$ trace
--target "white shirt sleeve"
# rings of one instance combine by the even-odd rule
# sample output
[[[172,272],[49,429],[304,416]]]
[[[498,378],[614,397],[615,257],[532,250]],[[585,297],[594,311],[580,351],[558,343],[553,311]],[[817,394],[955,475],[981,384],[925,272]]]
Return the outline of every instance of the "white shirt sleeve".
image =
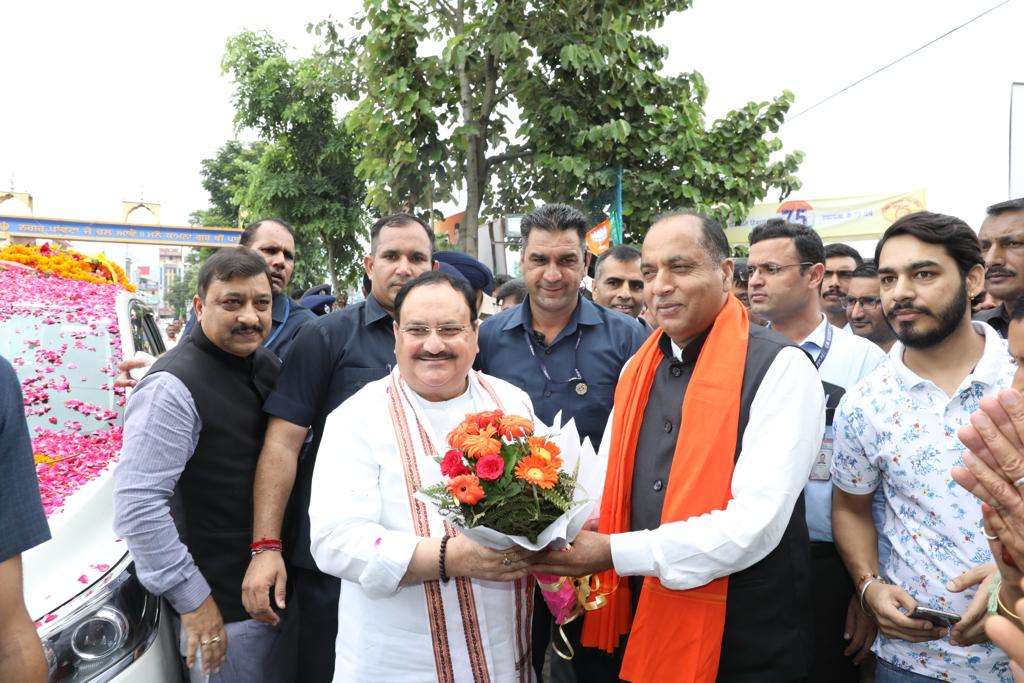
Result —
[[[312,556],[321,571],[359,584],[370,597],[387,597],[397,592],[420,539],[412,532],[388,530],[381,522],[385,506],[401,505],[403,510],[407,508],[407,493],[404,487],[399,491],[382,492],[382,474],[379,459],[390,455],[398,462],[393,445],[385,441],[394,434],[383,401],[380,406],[387,424],[371,417],[358,404],[366,405],[368,397],[356,394],[328,416],[313,473],[309,512]],[[369,440],[375,432],[383,435],[375,447]]]
[[[732,498],[724,509],[681,521],[664,524],[656,529],[611,535],[611,546],[614,568],[619,575],[655,576],[669,589],[683,590],[698,587],[751,566],[765,557],[777,546],[790,521],[795,504],[807,480],[824,432],[824,392],[816,369],[800,349],[787,347],[781,350],[767,371],[754,397],[732,480]]]

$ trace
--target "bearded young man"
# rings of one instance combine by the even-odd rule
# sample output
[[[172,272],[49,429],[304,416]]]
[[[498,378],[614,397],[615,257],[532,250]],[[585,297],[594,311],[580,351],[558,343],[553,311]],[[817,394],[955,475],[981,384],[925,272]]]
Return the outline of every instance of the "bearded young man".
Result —
[[[987,582],[995,567],[983,532],[977,500],[950,480],[950,468],[963,465],[965,447],[956,437],[983,398],[1011,385],[1014,369],[1007,361],[1006,345],[990,326],[971,322],[970,299],[983,288],[985,267],[977,237],[967,224],[952,216],[922,212],[900,218],[888,228],[876,247],[882,307],[898,338],[886,363],[850,390],[841,402],[835,422],[836,437],[832,464],[834,537],[865,611],[877,621],[879,633],[873,648],[877,656],[876,683],[935,679],[992,683],[1010,681],[1006,656],[987,645],[983,625],[987,604]],[[879,563],[871,509],[873,494],[881,485],[887,506],[882,532],[893,546],[886,562]],[[911,616],[917,606],[955,613],[963,618],[951,628]]]
[[[809,676],[811,659],[810,550],[803,505],[803,488],[820,445],[824,428],[824,393],[813,363],[802,350],[774,331],[749,323],[745,307],[730,294],[733,268],[722,226],[703,216],[680,211],[656,221],[644,239],[642,267],[646,303],[661,325],[623,369],[602,451],[609,458],[598,531],[581,531],[569,552],[552,552],[539,558],[534,570],[573,577],[597,573],[608,605],[585,615],[582,644],[605,652],[579,678],[590,683],[609,681],[795,681]]]
[[[397,366],[387,377],[368,384],[328,415],[314,475],[310,506],[312,553],[319,569],[342,579],[334,683],[374,681],[466,681],[525,682],[533,680],[529,649],[533,581],[527,581],[530,554],[520,548],[500,551],[481,546],[464,535],[455,535],[437,509],[415,498],[417,489],[444,482],[441,466],[433,457],[450,450],[445,437],[470,413],[499,410],[509,415],[532,416],[530,397],[507,382],[470,370],[477,351],[478,324],[474,289],[444,272],[429,272],[404,285],[395,299],[394,331]]]

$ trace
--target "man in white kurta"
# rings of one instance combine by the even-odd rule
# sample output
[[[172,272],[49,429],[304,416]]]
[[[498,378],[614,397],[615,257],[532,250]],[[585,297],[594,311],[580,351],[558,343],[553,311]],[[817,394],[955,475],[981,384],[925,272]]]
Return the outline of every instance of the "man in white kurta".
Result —
[[[396,368],[390,376],[367,385],[328,416],[313,479],[310,509],[312,554],[320,570],[342,578],[334,681],[531,681],[529,648],[532,584],[524,551],[503,552],[484,548],[453,532],[432,506],[412,497],[416,490],[443,481],[435,455],[443,455],[449,448],[444,437],[469,413],[499,409],[506,413],[532,417],[532,403],[524,392],[501,380],[469,371],[476,350],[474,301],[466,296],[461,283],[435,271],[406,284],[396,301]],[[445,555],[438,555],[439,538],[452,533]],[[439,564],[445,563],[450,581],[440,581]]]

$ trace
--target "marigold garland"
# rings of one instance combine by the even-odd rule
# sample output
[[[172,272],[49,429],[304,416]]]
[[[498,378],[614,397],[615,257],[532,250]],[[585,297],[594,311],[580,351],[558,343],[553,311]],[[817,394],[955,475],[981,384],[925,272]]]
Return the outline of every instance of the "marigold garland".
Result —
[[[0,261],[8,261],[30,266],[42,273],[55,275],[64,278],[100,284],[116,284],[131,292],[136,292],[136,287],[128,279],[123,270],[117,264],[110,261],[103,255],[90,257],[73,250],[56,248],[47,243],[41,246],[11,244],[0,251]]]

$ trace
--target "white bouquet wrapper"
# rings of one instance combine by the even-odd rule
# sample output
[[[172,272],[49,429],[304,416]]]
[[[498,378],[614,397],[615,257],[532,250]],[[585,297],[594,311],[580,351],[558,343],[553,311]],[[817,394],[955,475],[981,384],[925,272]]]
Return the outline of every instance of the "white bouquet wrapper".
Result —
[[[535,543],[530,541],[526,536],[510,535],[482,526],[465,528],[453,519],[449,520],[460,532],[480,544],[493,549],[502,550],[516,546],[532,551],[564,548],[575,538],[591,515],[603,492],[606,462],[597,455],[588,437],[581,444],[574,419],[559,427],[561,412],[555,415],[552,427],[545,427],[540,421],[535,421],[534,435],[547,438],[559,447],[563,463],[560,469],[571,474],[579,465],[571,509],[555,520],[539,534]],[[418,492],[414,497],[436,508],[437,502]]]

